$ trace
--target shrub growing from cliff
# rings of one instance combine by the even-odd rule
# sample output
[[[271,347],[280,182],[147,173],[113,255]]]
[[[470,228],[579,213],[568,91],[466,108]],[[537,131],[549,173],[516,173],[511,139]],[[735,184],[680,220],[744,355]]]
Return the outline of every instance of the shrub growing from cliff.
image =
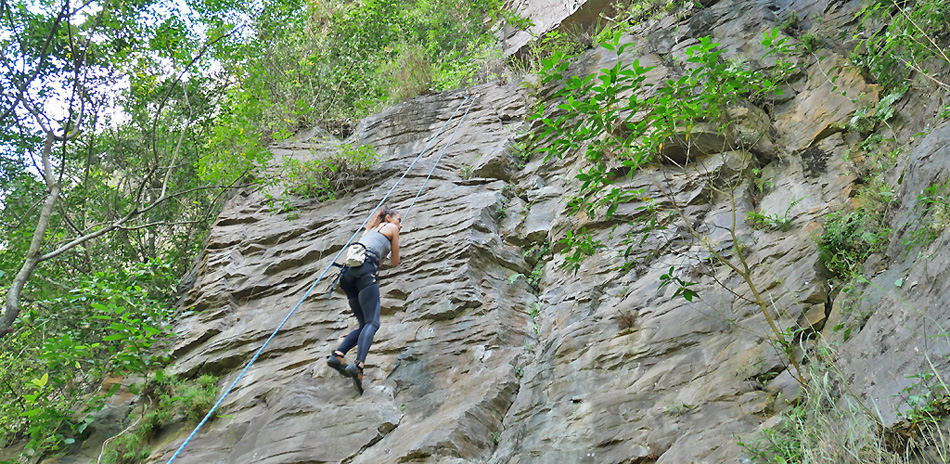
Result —
[[[379,160],[379,156],[375,149],[368,145],[361,145],[355,148],[348,144],[343,144],[332,154],[326,157],[312,160],[302,161],[290,158],[285,159],[283,170],[283,183],[286,187],[286,193],[294,196],[322,201],[335,200],[340,194],[345,194],[350,183],[365,172]]]
[[[857,49],[852,54],[851,61],[865,68],[888,90],[895,90],[910,84],[919,87],[937,86],[945,91],[950,90],[950,83],[945,74],[950,67],[950,57],[946,51],[950,42],[950,3],[946,0],[922,0],[906,2],[892,0],[870,1],[858,16],[861,32],[859,36],[864,52]]]
[[[104,445],[99,462],[107,464],[134,464],[146,460],[152,451],[148,443],[165,427],[182,418],[188,423],[197,424],[212,408],[217,398],[216,378],[206,374],[193,381],[183,380],[164,375],[158,370],[159,377],[148,390],[144,392],[147,402],[151,406],[134,415],[132,424],[121,433],[109,439]],[[218,415],[213,415],[210,419],[215,419]]]
[[[861,266],[872,253],[883,250],[887,243],[888,230],[883,224],[883,219],[880,214],[876,214],[872,211],[863,208],[849,213],[834,213],[828,216],[824,232],[818,240],[819,254],[820,259],[835,276],[842,280],[849,280],[853,274],[859,272]]]
[[[541,150],[549,158],[581,151],[588,162],[575,177],[580,183],[579,192],[570,203],[574,210],[588,215],[603,214],[608,221],[622,205],[631,205],[637,213],[625,221],[630,228],[626,258],[635,260],[637,245],[656,230],[677,224],[689,233],[711,255],[711,259],[727,267],[746,283],[750,299],[760,308],[772,331],[772,342],[787,355],[801,383],[806,382],[791,352],[795,345],[793,334],[780,329],[755,283],[737,232],[735,185],[730,181],[709,182],[708,189],[732,201],[732,226],[727,228],[732,243],[722,248],[692,226],[696,220],[677,197],[670,179],[657,168],[661,162],[680,167],[702,155],[701,143],[707,143],[714,154],[738,149],[731,140],[741,139],[743,144],[754,145],[762,134],[748,134],[738,138],[739,128],[730,111],[746,102],[769,97],[775,93],[778,83],[765,74],[722,59],[722,50],[708,37],[701,37],[697,44],[686,48],[681,72],[653,88],[646,84],[649,68],[641,66],[638,59],[626,63],[621,59],[612,67],[588,76],[569,76],[563,55],[557,54],[544,61],[541,76],[542,83],[561,86],[554,98],[556,108],[548,112],[542,104],[533,116],[544,124],[539,139],[547,144]],[[576,269],[580,261],[596,251],[596,242],[583,230],[579,233],[568,232],[563,240],[566,265]],[[675,283],[675,295],[690,299],[697,296],[691,283],[673,269],[667,275],[666,284]],[[618,187],[617,179],[621,174],[629,178],[641,173],[647,174],[650,186],[636,189]],[[787,51],[788,47],[777,31],[765,34],[763,44],[777,52]],[[621,32],[617,31],[601,45],[621,57],[628,45],[620,42]],[[695,142],[698,136],[708,142]],[[699,130],[703,125],[714,129]]]

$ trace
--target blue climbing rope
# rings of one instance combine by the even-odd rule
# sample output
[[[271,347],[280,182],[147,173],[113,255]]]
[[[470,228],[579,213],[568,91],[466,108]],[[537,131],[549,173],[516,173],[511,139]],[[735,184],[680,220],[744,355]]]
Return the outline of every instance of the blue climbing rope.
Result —
[[[312,292],[317,285],[333,267],[333,265],[365,226],[371,218],[373,213],[385,202],[399,184],[408,174],[413,167],[426,152],[459,111],[470,99],[474,102],[473,96],[468,95],[433,137],[429,141],[423,150],[413,161],[402,175],[372,210],[370,214],[340,250],[328,266],[310,286],[304,295],[280,323],[235,379],[171,457],[166,464],[171,464],[179,455],[198,432],[214,413],[249,369],[256,361],[268,345],[285,324]],[[409,208],[410,211],[418,196],[418,192]],[[445,148],[450,144],[455,134],[454,131]],[[464,115],[458,125],[464,122]],[[465,115],[469,114],[467,109]],[[446,152],[444,147],[442,153]]]
[[[453,142],[455,136],[468,114],[475,101],[480,95],[475,95],[459,122],[446,144],[443,148],[432,167],[419,190],[410,205],[410,206],[402,218],[404,220],[408,217],[409,213],[431,177],[446,151],[448,147]]]

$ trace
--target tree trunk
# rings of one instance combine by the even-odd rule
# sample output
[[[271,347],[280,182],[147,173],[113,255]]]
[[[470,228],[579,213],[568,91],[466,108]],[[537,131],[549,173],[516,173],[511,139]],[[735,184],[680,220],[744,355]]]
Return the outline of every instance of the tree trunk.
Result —
[[[48,131],[45,143],[42,158],[45,179],[49,189],[49,193],[43,207],[23,265],[14,279],[7,294],[2,320],[0,320],[0,338],[12,331],[12,326],[19,313],[19,299],[22,291],[37,266],[42,260],[41,250],[51,217],[61,192],[62,186],[58,179],[53,175],[50,160],[50,155],[53,143],[56,138],[52,131]]]

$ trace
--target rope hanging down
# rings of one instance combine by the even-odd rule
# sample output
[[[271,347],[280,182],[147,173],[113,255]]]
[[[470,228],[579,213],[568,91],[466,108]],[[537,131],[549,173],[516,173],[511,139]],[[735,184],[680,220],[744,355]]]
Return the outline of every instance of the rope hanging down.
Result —
[[[232,383],[228,387],[209,411],[166,463],[171,464],[180,454],[197,433],[214,413],[249,369],[256,361],[268,345],[285,324],[312,292],[317,285],[326,275],[343,253],[369,221],[373,214],[389,197],[395,189],[443,131],[465,104],[472,100],[436,161],[429,174],[431,176],[446,150],[453,141],[454,137],[467,115],[478,95],[473,96],[469,95],[462,102],[434,136],[428,142],[422,151],[413,161],[402,175],[374,208],[370,210],[370,214],[363,222],[336,255],[331,263],[310,286],[304,295],[280,323],[254,355]],[[428,176],[403,217],[405,219],[428,181]]]
[[[422,185],[415,196],[405,214],[403,215],[402,220],[405,220],[408,216],[417,199],[418,199],[426,185],[441,160],[447,149],[451,144],[455,136],[468,114],[475,101],[479,97],[476,95],[469,105],[445,146],[443,148],[429,172]]]

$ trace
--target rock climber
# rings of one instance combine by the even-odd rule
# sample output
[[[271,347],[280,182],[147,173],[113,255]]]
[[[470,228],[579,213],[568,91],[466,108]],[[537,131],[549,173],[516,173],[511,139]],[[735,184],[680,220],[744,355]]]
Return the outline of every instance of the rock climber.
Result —
[[[392,267],[396,267],[400,262],[399,249],[399,233],[402,227],[401,217],[396,211],[385,206],[381,206],[367,223],[366,230],[358,242],[365,247],[365,260],[360,267],[347,267],[343,269],[339,285],[347,296],[349,307],[359,323],[358,328],[349,333],[334,352],[327,358],[327,364],[343,375],[351,378],[357,391],[362,395],[363,389],[362,383],[364,364],[375,334],[380,325],[381,305],[379,287],[376,274],[380,264],[388,255]],[[344,362],[344,355],[355,346],[358,346],[356,361],[349,365]]]

